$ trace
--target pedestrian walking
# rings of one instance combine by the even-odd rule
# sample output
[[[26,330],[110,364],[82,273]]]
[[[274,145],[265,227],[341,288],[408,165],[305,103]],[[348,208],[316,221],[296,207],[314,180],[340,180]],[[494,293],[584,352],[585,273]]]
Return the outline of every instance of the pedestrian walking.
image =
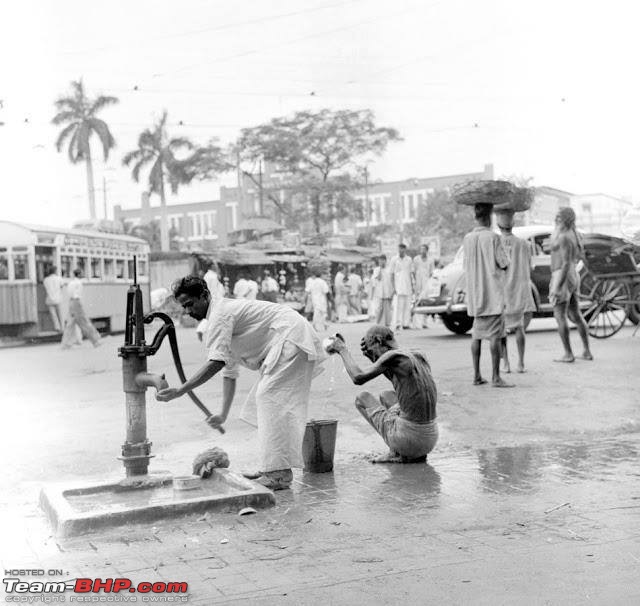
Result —
[[[43,285],[46,293],[45,303],[48,309],[55,331],[59,332],[63,332],[64,321],[62,311],[62,292],[64,285],[63,279],[58,275],[56,266],[52,266],[43,281]]]
[[[584,250],[575,228],[576,214],[570,207],[561,207],[558,212],[555,219],[556,228],[551,238],[551,277],[549,289],[549,300],[553,306],[553,310],[564,351],[564,356],[553,361],[560,362],[573,363],[575,359],[570,342],[568,319],[576,324],[583,346],[582,360],[594,360],[590,350],[587,325],[579,309],[578,296],[580,284],[580,278],[576,266],[579,260],[584,257]]]
[[[395,324],[398,329],[410,329],[411,317],[411,301],[413,294],[413,273],[412,275],[413,264],[412,259],[406,254],[407,246],[403,243],[398,246],[398,255],[393,257],[390,264],[394,290],[396,297],[396,315]]]
[[[416,299],[416,304],[419,300],[421,294],[426,287],[429,279],[431,278],[433,270],[433,260],[429,255],[429,246],[423,243],[420,247],[419,254],[414,257],[413,261],[414,291]],[[414,314],[413,319],[413,325],[417,328],[427,328],[427,315],[423,314]]]
[[[325,280],[321,277],[321,269],[316,269],[313,276],[307,280],[306,289],[307,296],[311,303],[312,313],[312,324],[314,329],[318,332],[322,332],[328,329],[328,325],[327,315],[328,309],[328,304],[327,297],[329,293],[329,287]]]
[[[269,301],[274,303],[277,302],[277,297],[279,290],[279,286],[275,279],[271,276],[271,272],[268,270],[264,270],[263,274],[263,278],[261,282],[260,289],[261,294],[263,300]]]
[[[260,373],[254,390],[258,432],[261,456],[259,483],[273,490],[288,489],[293,479],[292,468],[302,466],[302,442],[306,424],[311,381],[316,364],[325,357],[318,335],[299,313],[287,306],[263,301],[223,298],[213,304],[205,282],[198,277],[186,276],[173,285],[173,295],[187,313],[197,320],[209,318],[206,336],[207,359],[204,365],[180,387],[160,390],[155,397],[160,401],[169,401],[181,396],[203,384],[221,371],[223,378],[223,399],[220,413],[208,417],[207,422],[213,428],[221,427],[226,421],[234,398],[239,364]]]
[[[339,354],[352,381],[357,385],[361,385],[381,375],[390,380],[394,390],[382,392],[379,398],[368,392],[359,393],[354,404],[358,411],[379,434],[391,450],[388,454],[373,461],[379,463],[414,463],[425,462],[427,454],[433,450],[438,438],[438,427],[436,421],[437,391],[429,363],[421,352],[400,349],[390,328],[376,325],[368,330],[361,342],[362,353],[374,364],[362,370],[353,359],[343,339],[338,334],[328,350]]]
[[[87,318],[82,304],[83,288],[83,284],[81,279],[83,276],[81,269],[74,269],[74,277],[69,283],[67,287],[69,298],[69,316],[62,338],[62,348],[67,349],[77,342],[76,329],[78,326],[83,336],[91,341],[94,347],[101,346],[100,335],[89,319]]]
[[[505,309],[504,314],[506,331],[514,330],[518,354],[517,372],[521,373],[525,372],[524,356],[525,352],[525,314],[533,312],[535,308],[535,304],[531,290],[531,274],[532,260],[531,249],[528,242],[515,236],[512,232],[515,214],[514,210],[496,210],[497,224],[501,232],[501,241],[508,260],[508,265],[505,275],[504,287]],[[502,356],[505,361],[505,372],[511,372],[507,348],[507,334],[502,338]]]
[[[480,374],[481,343],[483,339],[489,339],[492,363],[492,386],[497,387],[514,387],[500,378],[500,366],[502,339],[505,335],[504,310],[504,272],[509,264],[498,234],[494,233],[491,228],[492,204],[476,204],[474,208],[477,227],[465,236],[463,242],[463,266],[467,282],[467,313],[474,318],[472,333],[471,349],[474,372],[474,385],[481,385],[487,382]]]
[[[379,264],[378,270],[374,282],[374,296],[379,302],[377,307],[376,324],[390,327],[392,322],[392,303],[394,291],[393,288],[393,278],[390,267],[387,264],[387,260],[386,255],[382,255],[378,258]]]
[[[349,315],[360,315],[362,312],[362,301],[363,281],[360,275],[356,272],[355,267],[352,267],[349,273],[347,280],[349,291],[348,293]]]
[[[345,322],[348,313],[349,303],[348,299],[349,291],[346,277],[344,271],[344,266],[340,265],[334,279],[334,302],[337,319],[338,322]]]

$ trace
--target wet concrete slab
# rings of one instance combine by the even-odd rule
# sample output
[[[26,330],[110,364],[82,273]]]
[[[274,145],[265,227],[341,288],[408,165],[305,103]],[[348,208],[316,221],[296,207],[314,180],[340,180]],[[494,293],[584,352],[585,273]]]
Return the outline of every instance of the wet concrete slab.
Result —
[[[45,486],[40,495],[40,504],[48,518],[56,535],[64,538],[132,523],[149,522],[174,518],[194,513],[236,511],[245,507],[259,508],[272,507],[275,503],[275,497],[272,491],[235,473],[225,469],[218,469],[207,479],[194,478],[193,487],[188,489],[178,489],[178,479],[166,474],[152,474],[135,478],[139,482],[121,481],[107,481],[79,482],[72,485],[59,483]]]

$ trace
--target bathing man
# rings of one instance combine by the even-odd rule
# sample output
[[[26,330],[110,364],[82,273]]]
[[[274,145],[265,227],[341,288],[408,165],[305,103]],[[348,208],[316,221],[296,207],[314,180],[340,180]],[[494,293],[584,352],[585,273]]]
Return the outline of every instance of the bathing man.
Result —
[[[201,385],[221,371],[223,376],[223,395],[221,413],[208,417],[207,422],[213,428],[220,427],[226,420],[235,394],[238,364],[260,372],[255,391],[258,433],[261,456],[261,475],[256,481],[273,490],[289,488],[292,480],[292,467],[302,467],[302,447],[312,375],[317,361],[325,357],[319,338],[308,322],[296,311],[286,306],[265,301],[222,298],[212,302],[205,281],[197,277],[187,276],[173,284],[174,297],[191,317],[200,320],[206,317],[208,321],[205,342],[208,353],[206,363],[181,387],[161,389],[156,396],[157,400],[168,401],[181,396]]]
[[[352,381],[357,385],[363,384],[382,374],[393,383],[394,390],[382,392],[379,399],[369,392],[363,392],[357,396],[355,404],[357,409],[379,434],[390,448],[390,453],[373,461],[380,463],[416,463],[426,461],[426,456],[434,447],[438,438],[438,427],[436,421],[437,389],[431,373],[430,366],[423,354],[416,351],[400,350],[391,329],[380,325],[373,325],[361,341],[361,352],[374,363],[362,371],[350,354],[343,339],[338,335],[327,351],[339,354]]]

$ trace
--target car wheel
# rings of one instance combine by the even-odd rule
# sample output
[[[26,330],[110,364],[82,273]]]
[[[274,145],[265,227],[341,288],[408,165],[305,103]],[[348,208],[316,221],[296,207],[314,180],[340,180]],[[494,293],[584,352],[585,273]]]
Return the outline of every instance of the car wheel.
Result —
[[[466,313],[458,313],[454,314],[441,314],[441,318],[444,325],[448,330],[456,334],[460,334],[461,335],[467,333],[471,328],[473,324],[473,318],[468,316]]]

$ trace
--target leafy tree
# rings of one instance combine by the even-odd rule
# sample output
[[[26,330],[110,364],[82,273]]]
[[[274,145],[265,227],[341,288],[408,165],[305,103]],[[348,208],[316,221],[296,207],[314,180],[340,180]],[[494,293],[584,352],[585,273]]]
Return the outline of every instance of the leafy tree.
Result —
[[[324,109],[319,111],[300,111],[289,117],[274,118],[269,123],[242,130],[237,146],[240,161],[254,163],[261,159],[276,165],[286,175],[282,189],[287,192],[287,204],[283,204],[272,195],[268,197],[295,222],[311,220],[316,234],[320,234],[323,226],[336,219],[352,216],[359,206],[352,194],[361,184],[355,177],[357,161],[367,156],[377,156],[382,154],[390,141],[400,141],[399,133],[393,128],[375,126],[373,111],[367,110],[344,110],[336,111]]]
[[[189,166],[189,156],[180,159],[175,155],[180,152],[193,152],[195,147],[191,141],[184,137],[169,138],[166,127],[168,115],[165,109],[160,120],[150,129],[145,129],[138,137],[138,148],[126,154],[122,161],[124,165],[128,166],[132,165],[132,178],[138,183],[140,179],[140,172],[145,166],[150,166],[148,181],[150,192],[159,194],[161,202],[161,219],[160,223],[161,241],[161,251],[169,251],[169,233],[166,212],[166,204],[165,181],[169,183],[172,193],[177,193],[179,186],[190,183],[195,175],[194,169]]]
[[[70,96],[58,98],[55,102],[55,106],[58,112],[51,121],[56,125],[67,124],[58,135],[56,142],[56,148],[60,152],[68,139],[68,154],[70,161],[74,164],[84,160],[86,167],[90,220],[96,220],[94,180],[90,142],[92,135],[96,135],[101,143],[105,162],[108,158],[109,152],[115,145],[115,141],[106,122],[96,117],[102,108],[118,103],[117,97],[101,95],[91,100],[86,94],[82,79],[71,82],[72,92]]]
[[[161,233],[160,224],[157,220],[153,220],[147,223],[139,224],[135,224],[129,221],[122,220],[123,233],[143,239],[149,243],[151,252],[161,251]],[[170,246],[169,250],[179,250],[179,244],[175,238],[180,234],[172,227],[169,231]]]
[[[420,236],[429,235],[439,235],[441,244],[441,255],[446,256],[454,254],[462,242],[464,235],[473,229],[475,225],[473,207],[458,205],[452,199],[449,190],[438,190],[426,197],[425,203],[420,206],[416,221],[405,226],[405,232],[411,239],[413,245],[418,245]]]

